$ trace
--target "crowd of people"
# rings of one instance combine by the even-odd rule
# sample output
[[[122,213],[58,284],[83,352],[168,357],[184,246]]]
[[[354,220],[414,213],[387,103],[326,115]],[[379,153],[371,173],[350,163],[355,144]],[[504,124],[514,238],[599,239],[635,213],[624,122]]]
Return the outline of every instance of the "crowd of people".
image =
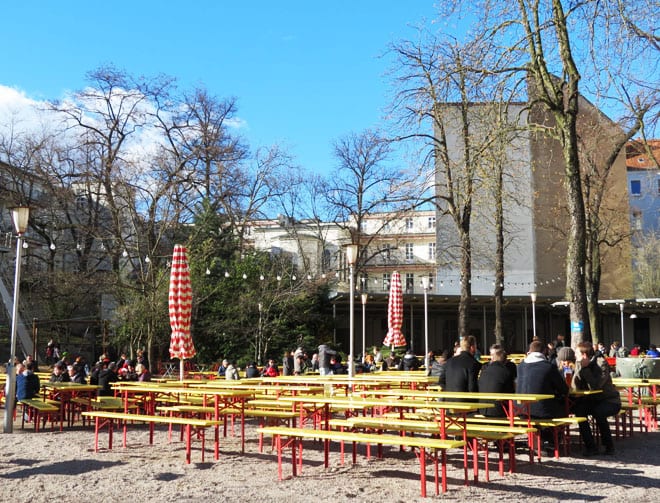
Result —
[[[508,359],[507,353],[501,345],[495,344],[489,348],[490,358],[486,364],[480,363],[481,355],[474,337],[468,336],[457,342],[452,350],[432,351],[427,356],[426,374],[438,378],[438,383],[444,391],[506,393],[547,394],[555,398],[532,403],[530,410],[531,418],[561,417],[571,413],[577,416],[591,416],[597,426],[605,454],[612,454],[614,450],[608,419],[619,412],[621,405],[619,392],[613,385],[608,359],[643,354],[637,344],[629,350],[616,341],[607,348],[601,343],[582,342],[572,349],[561,334],[553,341],[546,344],[534,337],[523,360],[517,365]],[[81,355],[72,360],[66,351],[60,353],[59,345],[49,340],[47,357],[53,366],[49,381],[98,384],[100,396],[113,394],[112,383],[123,380],[148,382],[151,378],[144,350],[139,350],[134,360],[123,354],[114,362],[104,354],[90,367]],[[301,347],[283,353],[280,367],[273,357],[262,368],[255,362],[248,362],[243,373],[246,378],[297,375],[313,372],[323,375],[347,374],[348,368],[340,354],[328,344],[321,344],[311,356]],[[401,357],[393,349],[386,358],[375,345],[355,366],[356,373],[383,370],[418,370],[424,363],[410,350]],[[18,400],[33,398],[39,394],[40,386],[37,363],[29,355],[24,362],[17,363],[16,395]],[[585,447],[584,454],[590,456],[599,453],[589,421],[579,423],[580,433]],[[240,379],[241,370],[232,359],[225,358],[217,369],[218,376],[230,380]],[[505,416],[504,406],[480,409],[478,413],[488,416]],[[599,390],[600,392],[568,401],[571,390]],[[549,448],[553,441],[551,432],[542,431],[543,444]],[[645,354],[650,357],[660,357],[656,345],[650,345]]]
[[[612,383],[612,374],[605,351],[587,341],[579,343],[574,350],[566,344],[563,335],[547,345],[537,339],[531,342],[523,360],[517,365],[510,361],[505,350],[498,343],[490,346],[490,362],[481,365],[475,337],[469,336],[461,340],[453,353],[438,352],[429,370],[430,375],[438,376],[440,384],[445,391],[537,394],[552,395],[554,398],[533,402],[530,407],[530,417],[538,419],[565,417],[570,413],[580,417],[591,416],[597,425],[605,455],[614,454],[614,448],[608,418],[617,414],[621,406],[620,394]],[[583,454],[588,457],[599,453],[589,421],[579,422],[580,433],[584,446]],[[555,448],[552,430],[541,430],[544,448],[550,450]],[[488,416],[505,416],[504,407],[483,408],[479,413]],[[579,396],[576,392],[570,401],[571,390],[598,390],[599,393]],[[618,355],[619,348],[615,343],[612,350]]]

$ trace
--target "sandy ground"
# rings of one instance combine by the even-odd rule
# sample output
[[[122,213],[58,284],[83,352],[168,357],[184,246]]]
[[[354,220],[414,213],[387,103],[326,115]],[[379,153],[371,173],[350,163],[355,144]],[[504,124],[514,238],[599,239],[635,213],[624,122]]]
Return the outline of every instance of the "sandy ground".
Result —
[[[413,453],[387,449],[384,458],[367,460],[361,447],[357,465],[341,465],[339,452],[331,453],[331,468],[323,469],[321,446],[312,441],[305,444],[303,474],[298,477],[277,481],[277,455],[268,446],[259,454],[254,422],[248,425],[246,451],[241,454],[239,437],[221,438],[220,460],[213,461],[212,442],[207,441],[205,462],[201,462],[200,444],[195,442],[191,464],[186,465],[184,444],[177,439],[169,444],[166,428],[157,430],[154,445],[149,445],[145,427],[134,426],[129,429],[127,449],[121,446],[121,435],[115,435],[113,450],[107,450],[107,434],[101,435],[101,452],[94,452],[94,428],[78,426],[63,432],[46,430],[35,434],[31,427],[22,431],[19,420],[12,434],[0,434],[0,480],[6,499],[15,502],[53,501],[205,501],[369,501],[407,502],[420,500],[419,464]],[[526,454],[519,452],[517,473],[500,476],[492,455],[490,482],[482,481],[463,486],[462,455],[450,455],[449,484],[448,492],[438,497],[450,501],[520,501],[524,499],[542,502],[613,501],[660,502],[660,432],[644,433],[635,432],[634,437],[616,441],[616,456],[581,457],[579,445],[572,450],[577,454],[556,459],[544,458],[542,463],[530,464]],[[427,467],[429,496],[435,499],[431,470]],[[284,466],[285,475],[290,475],[290,463]]]

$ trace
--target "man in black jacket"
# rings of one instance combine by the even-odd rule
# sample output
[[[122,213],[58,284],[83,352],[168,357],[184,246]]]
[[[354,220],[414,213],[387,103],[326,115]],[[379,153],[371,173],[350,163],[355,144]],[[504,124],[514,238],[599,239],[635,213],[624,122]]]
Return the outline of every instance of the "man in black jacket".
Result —
[[[478,378],[481,366],[474,356],[476,352],[476,339],[470,335],[461,340],[460,345],[460,353],[449,359],[445,365],[445,386],[444,390],[448,391],[465,392],[478,392]]]
[[[499,344],[493,344],[490,349],[491,362],[483,366],[480,373],[478,383],[480,392],[491,393],[515,393],[515,382],[517,375],[517,369],[515,365],[507,359],[506,351]],[[481,409],[481,414],[491,417],[504,417],[506,414],[503,405],[509,402],[497,402],[496,407]]]
[[[518,365],[517,393],[528,394],[545,394],[554,395],[554,398],[533,402],[530,407],[530,415],[534,418],[549,418],[562,417],[566,415],[565,404],[565,398],[569,391],[565,380],[557,366],[548,360],[543,352],[544,346],[541,341],[532,341],[526,358]],[[546,449],[552,448],[553,440],[551,429],[541,430],[541,435]]]

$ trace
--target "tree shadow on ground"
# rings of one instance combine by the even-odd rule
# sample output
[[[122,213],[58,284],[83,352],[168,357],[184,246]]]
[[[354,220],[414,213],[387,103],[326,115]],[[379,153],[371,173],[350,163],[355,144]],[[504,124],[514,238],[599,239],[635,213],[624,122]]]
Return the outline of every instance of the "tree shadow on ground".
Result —
[[[36,475],[81,475],[100,470],[105,470],[113,466],[120,465],[123,463],[116,461],[112,462],[91,460],[84,461],[76,460],[67,460],[31,467],[0,475],[1,478],[12,479],[20,479],[32,477]],[[28,460],[24,460],[26,465],[31,465],[36,464]],[[16,461],[21,461],[16,459],[13,463],[17,465]]]

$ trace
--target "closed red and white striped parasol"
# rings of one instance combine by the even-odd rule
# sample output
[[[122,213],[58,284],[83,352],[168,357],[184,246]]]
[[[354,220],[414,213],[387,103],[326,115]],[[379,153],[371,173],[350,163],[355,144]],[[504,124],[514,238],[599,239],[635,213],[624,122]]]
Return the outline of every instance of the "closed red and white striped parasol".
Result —
[[[172,331],[169,350],[171,358],[178,358],[180,362],[180,378],[183,379],[184,359],[191,359],[196,353],[191,334],[192,288],[186,248],[181,245],[175,245],[172,260],[169,290],[169,312],[170,324]]]
[[[398,271],[394,271],[391,278],[390,285],[388,305],[388,331],[383,343],[385,346],[397,347],[406,346],[407,344],[405,337],[401,331],[403,320],[403,295],[400,275]]]

